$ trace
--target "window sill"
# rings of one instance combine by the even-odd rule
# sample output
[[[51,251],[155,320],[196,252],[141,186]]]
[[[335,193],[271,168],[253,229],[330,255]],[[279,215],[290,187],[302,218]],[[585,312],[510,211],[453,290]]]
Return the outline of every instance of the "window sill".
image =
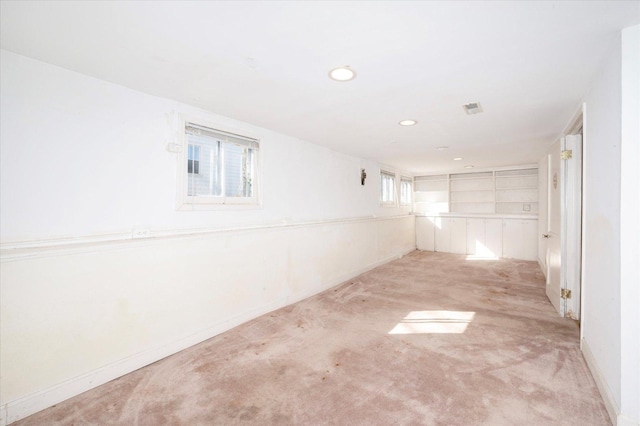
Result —
[[[259,210],[263,209],[262,204],[256,203],[248,204],[234,203],[222,204],[224,203],[210,204],[196,203],[192,204],[188,202],[177,207],[176,211],[222,211],[229,210],[233,211],[238,210]]]

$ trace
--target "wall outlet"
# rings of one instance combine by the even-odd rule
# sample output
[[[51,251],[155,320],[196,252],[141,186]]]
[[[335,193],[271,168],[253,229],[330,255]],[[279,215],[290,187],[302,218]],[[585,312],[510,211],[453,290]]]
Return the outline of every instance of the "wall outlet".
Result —
[[[132,232],[132,237],[133,239],[142,238],[149,238],[151,235],[150,229],[134,228]]]
[[[531,205],[529,204],[523,204],[523,211],[527,211],[527,212],[531,211]]]
[[[167,151],[174,153],[178,153],[182,152],[182,147],[180,144],[172,143],[168,143],[166,146]]]

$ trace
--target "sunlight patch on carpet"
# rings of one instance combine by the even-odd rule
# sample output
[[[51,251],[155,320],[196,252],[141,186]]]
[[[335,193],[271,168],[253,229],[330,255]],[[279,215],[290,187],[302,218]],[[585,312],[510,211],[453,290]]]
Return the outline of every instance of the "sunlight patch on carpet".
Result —
[[[475,249],[474,254],[466,256],[466,260],[495,260],[499,258],[495,253],[484,244],[476,239],[475,244]]]
[[[467,327],[475,317],[475,312],[440,310],[430,310],[426,311],[412,311],[387,334],[460,334],[465,332]]]

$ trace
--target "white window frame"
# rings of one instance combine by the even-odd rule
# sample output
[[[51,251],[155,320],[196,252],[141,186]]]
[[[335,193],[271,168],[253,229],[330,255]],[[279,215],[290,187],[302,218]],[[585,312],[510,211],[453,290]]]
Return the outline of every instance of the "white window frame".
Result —
[[[177,156],[177,179],[176,204],[177,210],[183,211],[204,210],[235,209],[254,209],[261,208],[261,193],[262,185],[261,160],[263,144],[258,135],[252,134],[244,130],[222,125],[196,117],[181,116],[178,121],[177,138],[180,148]],[[192,196],[188,195],[188,180],[190,175],[188,171],[188,138],[186,132],[186,128],[189,124],[210,129],[214,132],[253,141],[259,146],[254,152],[253,159],[253,178],[257,181],[252,183],[252,197],[238,197]],[[221,161],[224,165],[224,154]]]
[[[413,179],[409,177],[403,176],[401,176],[400,181],[400,188],[399,192],[400,196],[399,205],[404,207],[409,206],[411,206],[412,201],[413,189]],[[405,184],[408,183],[409,185],[408,198],[409,196],[408,200],[403,200],[403,184]]]
[[[380,205],[386,207],[393,207],[397,205],[397,186],[396,173],[392,172],[381,169],[380,172],[380,195],[379,197],[380,201]],[[385,195],[382,186],[385,178],[392,179],[392,190],[391,194],[392,198],[391,200],[386,200],[382,197]]]

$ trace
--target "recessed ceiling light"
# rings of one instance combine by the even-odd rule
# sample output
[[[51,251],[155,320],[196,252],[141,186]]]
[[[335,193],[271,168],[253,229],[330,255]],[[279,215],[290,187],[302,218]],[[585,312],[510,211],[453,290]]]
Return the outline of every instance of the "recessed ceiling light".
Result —
[[[457,157],[453,158],[453,161],[460,161],[464,158],[460,157]]]
[[[439,146],[434,149],[438,150],[445,150],[449,148],[449,146]]]
[[[258,68],[258,64],[255,58],[250,57],[246,57],[244,61],[245,63],[249,68],[256,69]]]
[[[346,81],[350,81],[356,77],[356,72],[348,66],[339,67],[332,69],[329,73],[329,77],[334,80],[342,82]]]
[[[465,168],[467,169],[474,168],[474,165],[466,165]]]
[[[399,122],[399,125],[404,126],[412,126],[418,123],[416,122],[418,121],[411,119],[407,119]]]
[[[470,103],[463,105],[463,109],[464,109],[466,113],[470,115],[479,113],[483,111],[481,106],[479,102],[472,102],[474,103]]]

